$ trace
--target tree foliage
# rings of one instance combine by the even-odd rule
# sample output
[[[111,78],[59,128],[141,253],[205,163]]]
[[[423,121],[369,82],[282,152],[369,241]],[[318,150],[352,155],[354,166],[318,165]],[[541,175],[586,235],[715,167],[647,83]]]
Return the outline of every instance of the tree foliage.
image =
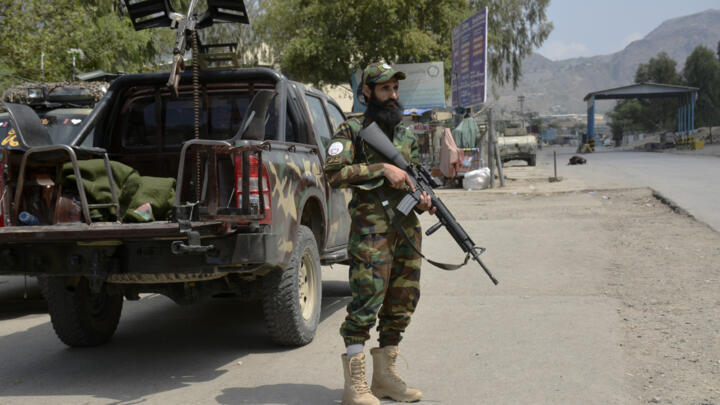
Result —
[[[718,53],[704,46],[697,46],[685,61],[684,67],[681,73],[676,71],[676,62],[663,52],[652,58],[645,64],[640,64],[636,72],[635,83],[654,83],[684,85],[698,88],[695,110],[695,118],[696,126],[711,126],[720,124],[720,41],[718,47]],[[650,131],[667,130],[671,131],[677,128],[677,115],[678,107],[687,101],[676,99],[655,99],[651,100],[625,100],[618,102],[613,112],[609,113],[610,125],[614,135],[621,137],[624,132],[635,130]]]
[[[683,72],[686,85],[699,88],[695,109],[696,122],[698,126],[706,126],[717,124],[720,120],[720,62],[712,50],[704,46],[697,46],[686,60]]]
[[[677,125],[677,118],[678,100],[670,98],[656,98],[654,99],[624,100],[618,102],[613,112],[609,114],[610,124],[614,139],[621,139],[624,132],[639,130],[650,132],[662,130],[673,130]],[[651,83],[677,85],[682,84],[682,78],[676,69],[676,62],[664,52],[660,52],[646,63],[638,66],[635,76],[635,83]]]
[[[540,48],[553,29],[553,24],[547,21],[546,10],[551,0],[470,0],[471,10],[479,10],[488,6],[489,21],[488,26],[488,69],[493,80],[499,84],[512,83],[515,89],[521,77],[522,71],[522,61],[532,53],[533,49]]]
[[[296,79],[320,85],[347,83],[354,70],[375,61],[383,60],[389,63],[414,63],[436,61],[444,61],[446,84],[450,84],[452,40],[452,31],[459,23],[485,6],[489,6],[489,70],[495,81],[501,84],[511,80],[516,85],[521,75],[520,67],[522,59],[547,38],[552,26],[546,19],[545,10],[550,0],[484,0],[480,1],[454,0],[347,0],[339,3],[320,0],[267,0],[265,11],[256,24],[256,29],[273,49],[284,71]]]
[[[638,131],[643,129],[642,121],[644,116],[644,107],[639,100],[631,99],[619,101],[613,111],[608,113],[609,119],[609,124],[614,140],[617,142],[621,141],[625,133],[634,131]]]
[[[72,56],[68,51],[73,48],[83,51],[76,58],[76,71],[80,72],[101,69],[109,72],[124,71],[142,71],[152,69],[155,58],[163,48],[171,48],[167,34],[144,31],[136,32],[126,14],[121,0],[5,0],[0,6],[0,48],[4,50],[0,56],[0,64],[8,73],[33,80],[69,80],[72,74]],[[41,55],[44,56],[44,77],[41,70]],[[16,76],[3,76],[9,79]],[[17,79],[3,84],[8,85]]]

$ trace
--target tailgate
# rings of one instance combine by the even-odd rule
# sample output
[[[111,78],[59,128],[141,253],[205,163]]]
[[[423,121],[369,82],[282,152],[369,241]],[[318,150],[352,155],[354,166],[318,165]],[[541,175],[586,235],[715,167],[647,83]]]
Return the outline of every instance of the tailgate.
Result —
[[[0,244],[19,242],[42,243],[47,242],[74,241],[81,242],[86,241],[164,239],[186,239],[186,234],[181,232],[177,223],[173,222],[157,222],[130,224],[122,224],[110,222],[99,222],[88,224],[82,223],[30,226],[13,226],[0,228]],[[229,233],[229,224],[217,221],[211,222],[192,222],[193,230],[198,231],[201,235],[220,236]]]

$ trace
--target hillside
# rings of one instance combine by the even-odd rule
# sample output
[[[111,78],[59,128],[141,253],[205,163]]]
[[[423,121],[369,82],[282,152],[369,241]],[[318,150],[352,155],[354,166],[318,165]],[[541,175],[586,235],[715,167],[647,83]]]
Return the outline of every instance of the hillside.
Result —
[[[664,22],[642,39],[632,42],[621,51],[608,55],[553,61],[535,53],[523,62],[523,77],[517,90],[513,91],[511,87],[504,87],[497,91],[500,106],[508,110],[518,110],[517,96],[521,94],[525,96],[525,110],[538,111],[542,114],[584,113],[586,108],[583,98],[589,92],[632,84],[637,67],[641,63],[645,63],[660,52],[664,51],[677,62],[677,70],[681,72],[686,58],[697,45],[704,45],[715,51],[720,39],[720,11],[715,9],[669,20]],[[613,101],[602,101],[597,104],[597,113],[603,113],[615,106]]]

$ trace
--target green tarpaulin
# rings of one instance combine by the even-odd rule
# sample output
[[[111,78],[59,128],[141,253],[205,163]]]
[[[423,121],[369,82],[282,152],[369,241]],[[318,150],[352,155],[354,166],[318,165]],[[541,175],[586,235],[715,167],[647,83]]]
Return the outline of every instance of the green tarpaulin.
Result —
[[[452,131],[455,142],[458,148],[472,148],[477,147],[477,141],[481,135],[474,118],[469,117],[466,118]]]
[[[115,187],[119,197],[120,213],[119,217],[122,222],[146,222],[169,219],[172,212],[174,197],[175,179],[144,176],[140,176],[137,171],[130,167],[118,162],[111,161],[111,166]],[[93,204],[112,203],[112,198],[104,161],[100,159],[78,161],[83,184],[89,203]],[[64,189],[76,190],[76,180],[71,162],[64,164],[62,172]],[[91,210],[91,217],[93,221],[106,221],[114,219],[114,208]]]

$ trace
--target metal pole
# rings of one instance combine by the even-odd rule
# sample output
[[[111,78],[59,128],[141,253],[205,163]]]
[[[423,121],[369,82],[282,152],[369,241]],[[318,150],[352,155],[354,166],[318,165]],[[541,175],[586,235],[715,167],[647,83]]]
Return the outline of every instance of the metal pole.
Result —
[[[553,151],[554,163],[554,178],[557,179],[557,166],[556,151]]]
[[[496,140],[495,140],[494,144],[494,148],[498,170],[498,176],[500,180],[500,187],[504,187],[505,186],[504,175],[502,165],[502,161],[499,150],[499,146]]]
[[[694,128],[695,106],[695,101],[694,92],[691,92],[690,97],[690,103],[689,124],[688,122],[690,134],[689,136],[688,149],[695,150]]]
[[[494,188],[494,165],[495,167],[494,156],[493,140],[494,134],[494,128],[493,109],[489,107],[488,112],[488,165],[490,169],[490,188]]]

